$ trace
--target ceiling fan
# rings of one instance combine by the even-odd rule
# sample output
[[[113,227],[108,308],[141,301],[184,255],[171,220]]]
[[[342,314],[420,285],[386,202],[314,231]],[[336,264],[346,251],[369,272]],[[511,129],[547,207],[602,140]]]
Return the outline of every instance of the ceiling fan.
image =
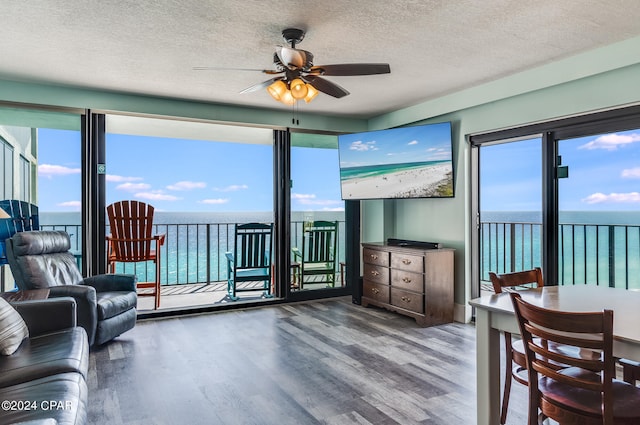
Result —
[[[300,99],[308,103],[320,92],[336,98],[341,98],[350,94],[346,89],[322,77],[325,76],[358,76],[390,73],[390,65],[385,63],[366,63],[325,65],[315,66],[313,62],[313,53],[295,47],[304,39],[305,33],[302,29],[288,28],[281,32],[284,39],[290,46],[279,46],[273,56],[274,69],[241,69],[246,70],[259,71],[265,74],[277,76],[244,89],[240,93],[254,92],[265,88],[273,98],[287,104],[293,104]],[[194,67],[193,70],[215,70],[221,68],[209,67]]]

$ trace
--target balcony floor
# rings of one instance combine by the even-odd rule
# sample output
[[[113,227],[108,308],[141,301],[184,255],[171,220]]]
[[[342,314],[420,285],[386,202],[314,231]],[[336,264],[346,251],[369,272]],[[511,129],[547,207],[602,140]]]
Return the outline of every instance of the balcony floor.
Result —
[[[262,299],[263,291],[264,292],[262,284],[258,282],[254,283],[251,282],[241,285],[242,288],[255,288],[255,291],[240,292],[236,295],[241,299],[237,301],[231,301],[227,293],[227,281],[219,281],[206,284],[193,284],[171,285],[161,287],[161,297],[159,310],[171,310],[228,303],[241,303],[244,301],[254,301]],[[140,290],[138,300],[138,312],[145,312],[153,311],[154,299],[152,296],[140,296],[147,290]],[[308,289],[315,289],[324,288],[327,284],[314,284],[308,281],[303,288]],[[340,277],[338,273],[336,277],[336,286],[340,286]]]

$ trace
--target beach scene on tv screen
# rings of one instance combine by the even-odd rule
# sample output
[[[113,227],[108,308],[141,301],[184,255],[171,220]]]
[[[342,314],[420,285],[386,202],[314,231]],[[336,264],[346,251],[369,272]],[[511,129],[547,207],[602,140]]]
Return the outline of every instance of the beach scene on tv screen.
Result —
[[[340,172],[342,199],[357,199],[422,198],[429,197],[453,197],[453,173],[451,143],[451,131],[450,122],[343,135],[339,136]]]

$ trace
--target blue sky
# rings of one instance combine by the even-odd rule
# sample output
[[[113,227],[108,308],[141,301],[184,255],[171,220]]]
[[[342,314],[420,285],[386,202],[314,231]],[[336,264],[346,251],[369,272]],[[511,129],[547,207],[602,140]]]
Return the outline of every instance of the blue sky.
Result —
[[[272,154],[270,146],[116,135],[110,134],[107,140],[107,203],[122,199],[140,199],[152,204],[161,211],[270,211],[272,207]],[[562,141],[558,149],[564,164],[569,166],[569,178],[560,180],[560,206],[562,211],[640,211],[640,130],[627,131]],[[483,210],[501,211],[533,211],[541,209],[541,151],[539,139],[481,148],[481,204]],[[39,203],[42,211],[80,211],[80,137],[79,132],[41,129],[39,135]],[[340,198],[338,155],[337,150],[292,148],[292,210],[299,211],[342,210],[344,205]],[[360,146],[360,150],[342,150],[340,160],[349,164],[381,161],[398,162],[396,158],[418,158],[414,149],[424,151],[424,142],[407,128],[401,139],[378,138],[379,132],[370,132],[366,137],[341,137],[340,142]],[[401,153],[413,153],[407,157],[388,154]]]
[[[559,183],[559,202],[561,211],[640,211],[640,130],[626,131],[566,140],[559,142],[559,154],[562,158],[562,165],[569,166],[569,178],[561,179]],[[481,163],[481,209],[488,211],[541,211],[541,153],[540,138],[531,140],[484,147],[480,149]]]
[[[450,123],[446,122],[424,126],[417,126],[339,136],[340,164],[345,168],[380,164],[391,164],[440,160],[451,160],[451,134]]]
[[[138,199],[154,205],[158,211],[271,211],[273,204],[272,147],[265,145],[186,140],[107,134],[107,204],[123,199]],[[80,211],[80,137],[79,132],[39,129],[39,202],[41,211]],[[343,210],[344,205],[340,198],[337,150],[294,148],[292,152],[292,209],[298,211]]]

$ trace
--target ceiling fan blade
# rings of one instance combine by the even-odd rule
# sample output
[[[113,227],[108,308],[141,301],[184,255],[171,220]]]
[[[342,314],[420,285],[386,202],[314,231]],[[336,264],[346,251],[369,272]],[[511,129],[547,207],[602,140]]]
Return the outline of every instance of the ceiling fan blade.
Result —
[[[193,67],[193,70],[199,71],[202,70],[207,70],[220,71],[218,70],[227,71],[255,71],[260,72],[266,74],[273,75],[283,73],[283,71],[275,70],[264,69],[242,68],[220,67],[208,67],[205,66],[201,67]]]
[[[302,78],[309,84],[319,91],[334,97],[339,98],[349,95],[349,92],[340,86],[323,78],[316,76],[306,76]]]
[[[240,94],[248,93],[250,92],[254,92],[266,88],[274,82],[283,79],[280,77],[276,77],[251,86],[241,91]]]
[[[312,67],[309,72],[315,75],[338,76],[351,76],[366,75],[385,74],[390,73],[390,68],[389,64],[383,63],[360,63],[356,64],[340,64],[316,66]]]
[[[262,69],[241,68],[225,67],[215,67],[203,66],[199,66],[197,67],[193,67],[193,70],[221,70],[242,71],[258,71],[262,72],[264,70]]]

